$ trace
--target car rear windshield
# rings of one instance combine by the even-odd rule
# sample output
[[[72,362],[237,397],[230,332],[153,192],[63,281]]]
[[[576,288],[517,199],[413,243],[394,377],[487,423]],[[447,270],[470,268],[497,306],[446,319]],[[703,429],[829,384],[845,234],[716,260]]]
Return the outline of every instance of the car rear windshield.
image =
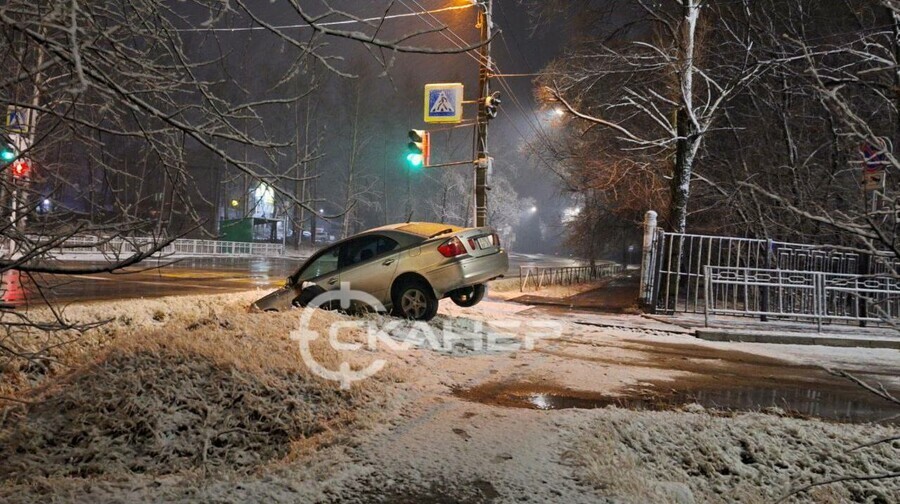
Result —
[[[410,223],[399,227],[396,230],[420,236],[424,238],[427,238],[448,229],[447,234],[458,232],[463,230],[465,228],[445,224],[429,223]]]

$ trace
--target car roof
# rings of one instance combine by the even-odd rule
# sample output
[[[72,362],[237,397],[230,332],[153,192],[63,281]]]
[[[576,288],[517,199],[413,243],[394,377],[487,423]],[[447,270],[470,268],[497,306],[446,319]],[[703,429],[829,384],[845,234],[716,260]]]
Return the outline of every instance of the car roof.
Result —
[[[425,222],[408,222],[406,223],[392,224],[369,230],[366,233],[381,231],[398,231],[419,236],[426,238],[449,229],[449,232],[456,232],[464,230],[465,228],[448,224]]]

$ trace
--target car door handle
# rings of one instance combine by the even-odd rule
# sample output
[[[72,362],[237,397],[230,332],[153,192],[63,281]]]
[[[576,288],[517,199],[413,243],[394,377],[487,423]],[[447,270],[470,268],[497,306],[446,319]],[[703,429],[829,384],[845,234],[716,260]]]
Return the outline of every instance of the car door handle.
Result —
[[[395,259],[388,259],[381,263],[385,266],[388,266],[394,263],[395,261]]]
[[[334,285],[338,281],[337,277],[332,277],[326,282],[330,285]]]

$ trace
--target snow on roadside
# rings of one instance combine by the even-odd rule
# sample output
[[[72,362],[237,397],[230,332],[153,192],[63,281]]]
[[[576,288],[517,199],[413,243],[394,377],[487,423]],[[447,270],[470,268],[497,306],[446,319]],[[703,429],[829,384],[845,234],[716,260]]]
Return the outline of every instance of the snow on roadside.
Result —
[[[850,451],[859,445],[896,434],[896,429],[884,426],[839,424],[796,419],[760,414],[715,415],[695,405],[686,412],[639,412],[609,408],[571,436],[566,458],[575,464],[578,479],[610,495],[633,503],[749,502],[773,502],[795,487],[832,478],[900,472],[900,441]],[[837,503],[842,502],[900,502],[900,477],[881,481],[843,483],[819,487],[787,502]]]

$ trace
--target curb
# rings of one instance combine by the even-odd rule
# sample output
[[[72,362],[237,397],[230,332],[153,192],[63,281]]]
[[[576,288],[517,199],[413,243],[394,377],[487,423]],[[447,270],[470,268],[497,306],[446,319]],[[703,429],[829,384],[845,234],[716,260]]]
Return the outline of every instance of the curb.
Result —
[[[839,347],[881,348],[900,350],[900,338],[882,337],[863,337],[847,335],[833,335],[793,333],[777,333],[758,331],[743,331],[700,328],[696,330],[696,337],[707,341],[782,344],[809,345],[817,345]]]

